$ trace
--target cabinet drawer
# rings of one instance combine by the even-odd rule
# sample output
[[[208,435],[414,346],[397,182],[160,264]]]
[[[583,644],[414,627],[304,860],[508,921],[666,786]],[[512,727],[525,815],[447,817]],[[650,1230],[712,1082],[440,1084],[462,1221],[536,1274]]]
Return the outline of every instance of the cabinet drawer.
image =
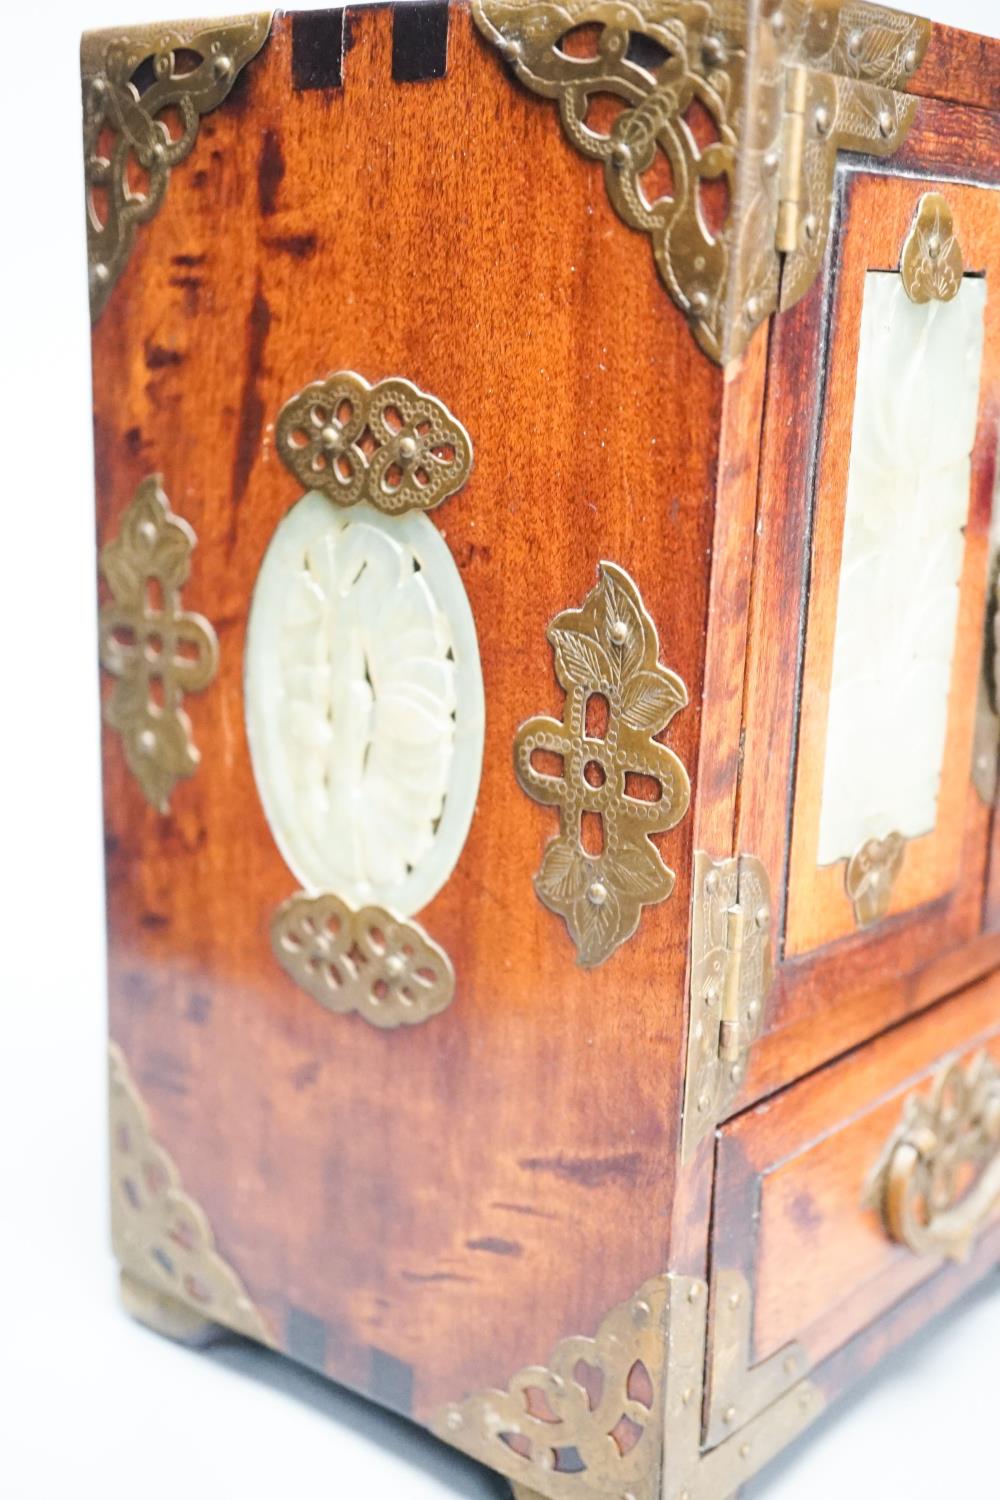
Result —
[[[815,1366],[952,1260],[961,1260],[988,1241],[1000,1245],[1000,975],[994,975],[730,1122],[720,1134],[712,1257],[717,1265],[740,1268],[755,1289],[755,1355],[761,1360],[793,1339],[803,1344]],[[937,1202],[929,1212],[925,1192],[932,1176]]]

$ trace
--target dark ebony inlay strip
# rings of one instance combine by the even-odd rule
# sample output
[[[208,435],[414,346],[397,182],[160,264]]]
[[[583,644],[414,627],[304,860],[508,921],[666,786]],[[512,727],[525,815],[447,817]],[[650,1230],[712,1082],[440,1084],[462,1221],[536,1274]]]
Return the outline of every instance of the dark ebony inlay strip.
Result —
[[[300,12],[292,14],[292,74],[293,86],[296,91],[337,89],[342,85],[344,42],[344,9],[322,11]]]
[[[373,1397],[383,1405],[405,1416],[411,1415],[413,1394],[413,1371],[410,1365],[383,1351],[373,1347],[371,1353],[370,1391]]]
[[[446,75],[449,15],[449,0],[407,0],[395,7],[393,19],[393,48],[392,69],[395,82],[410,82],[442,78]]]

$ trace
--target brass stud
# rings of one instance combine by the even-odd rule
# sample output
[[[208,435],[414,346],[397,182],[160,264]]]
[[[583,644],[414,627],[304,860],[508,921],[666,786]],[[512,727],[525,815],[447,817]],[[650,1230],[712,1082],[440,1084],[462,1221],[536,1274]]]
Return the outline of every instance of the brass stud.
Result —
[[[697,1302],[700,1298],[701,1289],[698,1282],[692,1282],[688,1290],[688,1301],[693,1304]]]
[[[599,907],[603,906],[606,902],[608,898],[608,890],[604,883],[599,881],[594,881],[590,886],[587,893],[588,899],[592,905]]]
[[[749,1457],[751,1450],[751,1445],[745,1441],[739,1448],[739,1454],[741,1458],[745,1460]]]
[[[830,113],[826,106],[820,104],[815,111],[814,116],[814,122],[818,133],[822,136],[826,135],[830,129],[831,121]]]
[[[728,1426],[732,1426],[736,1422],[737,1412],[735,1406],[729,1406],[726,1410],[723,1416],[724,1423]]]
[[[891,111],[887,109],[883,109],[878,116],[878,122],[880,131],[883,136],[888,138],[892,135],[895,125],[895,120]]]

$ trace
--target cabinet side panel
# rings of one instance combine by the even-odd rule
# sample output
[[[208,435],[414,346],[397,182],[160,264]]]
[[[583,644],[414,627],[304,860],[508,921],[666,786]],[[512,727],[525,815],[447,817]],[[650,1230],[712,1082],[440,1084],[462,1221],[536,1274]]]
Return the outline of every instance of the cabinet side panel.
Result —
[[[666,1267],[677,1128],[693,816],[657,842],[678,879],[671,899],[645,908],[637,934],[596,970],[582,969],[564,925],[538,901],[531,882],[558,819],[520,792],[511,767],[514,732],[527,717],[563,710],[545,629],[560,610],[580,607],[606,558],[633,577],[660,635],[660,660],[684,679],[690,701],[663,736],[695,778],[723,375],[699,350],[657,277],[646,238],[623,227],[608,202],[600,170],[567,145],[555,109],[515,85],[462,8],[451,10],[446,77],[393,82],[391,10],[347,13],[341,87],[295,87],[291,19],[283,16],[224,104],[208,116],[94,327],[95,426],[100,540],[112,539],[141,479],[157,471],[172,505],[198,536],[184,606],[207,616],[219,636],[218,677],[187,704],[202,762],[162,816],[146,803],[110,730],[104,744],[112,1031],[188,1192],[208,1214],[219,1246],[288,1352],[419,1420],[548,1356],[562,1336],[594,1332],[605,1313]],[[470,432],[476,456],[469,484],[431,516],[456,561],[475,616],[486,686],[486,747],[478,806],[454,876],[418,917],[455,964],[455,1000],[426,1024],[386,1032],[321,1008],[277,967],[267,937],[273,912],[295,889],[261,810],[244,732],[243,653],[252,588],[274,529],[302,492],[275,454],[274,420],[290,396],[333,370],[353,370],[373,381],[400,374],[440,398]]]

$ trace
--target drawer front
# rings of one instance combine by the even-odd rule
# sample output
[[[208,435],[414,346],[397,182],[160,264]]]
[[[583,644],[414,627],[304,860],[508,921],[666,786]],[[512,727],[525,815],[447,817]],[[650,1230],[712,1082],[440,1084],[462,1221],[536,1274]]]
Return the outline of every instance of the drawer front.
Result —
[[[1000,975],[994,975],[726,1125],[720,1136],[712,1259],[716,1265],[741,1268],[755,1291],[755,1354],[761,1360],[793,1339],[802,1342],[815,1366],[951,1261],[963,1260],[993,1238],[1000,1249]]]

